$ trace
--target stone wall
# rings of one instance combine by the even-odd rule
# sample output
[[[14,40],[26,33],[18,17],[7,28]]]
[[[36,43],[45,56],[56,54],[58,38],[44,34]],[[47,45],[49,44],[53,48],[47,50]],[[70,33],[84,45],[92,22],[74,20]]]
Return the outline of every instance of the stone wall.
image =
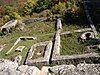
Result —
[[[18,22],[17,20],[12,20],[6,23],[6,24],[1,27],[1,31],[4,32],[5,31],[9,33],[12,27],[15,27]]]
[[[66,64],[54,66],[51,67],[49,66],[44,66],[41,68],[40,69],[35,66],[21,65],[19,67],[18,63],[12,62],[8,60],[2,59],[0,59],[0,75],[100,75],[100,64],[84,64],[86,63],[77,64],[76,66],[74,65],[69,64],[71,65],[64,65]]]
[[[97,53],[89,53],[87,54],[76,55],[72,55],[68,56],[70,55],[60,56],[56,56],[52,58],[52,65],[56,65],[65,64],[76,64],[74,65],[81,63],[81,62],[92,63],[100,63],[100,55]]]
[[[71,65],[64,65],[54,66],[50,68],[48,68],[48,74],[53,75],[100,75],[100,64],[78,64],[77,66]]]
[[[23,19],[22,22],[28,24],[28,23],[32,23],[40,21],[40,22],[45,21],[48,19],[44,17],[40,18],[35,18],[27,19]]]
[[[61,30],[58,30],[55,35],[54,41],[53,45],[54,43],[53,51],[53,55],[60,55],[60,34]]]
[[[28,54],[26,61],[26,63],[24,64],[31,65],[35,65],[39,67],[42,67],[44,65],[49,65],[49,62],[52,48],[52,41],[44,41],[46,42],[41,42],[33,45],[29,51]],[[44,56],[38,57],[40,58],[32,59],[33,54],[34,56],[34,50],[37,50],[35,48],[38,46],[46,46],[46,49],[44,53]]]
[[[73,32],[71,31],[62,32],[60,35],[66,35],[74,33],[82,33],[88,31],[92,31],[92,29],[90,28],[83,28],[85,29],[74,30]]]
[[[40,75],[40,71],[37,67],[33,66],[23,65],[19,66],[18,63],[9,61],[9,60],[0,59],[0,75]]]
[[[35,40],[37,38],[35,37],[19,37],[12,47],[10,49],[6,54],[7,55],[11,54],[10,53],[17,44],[23,39],[28,39]]]

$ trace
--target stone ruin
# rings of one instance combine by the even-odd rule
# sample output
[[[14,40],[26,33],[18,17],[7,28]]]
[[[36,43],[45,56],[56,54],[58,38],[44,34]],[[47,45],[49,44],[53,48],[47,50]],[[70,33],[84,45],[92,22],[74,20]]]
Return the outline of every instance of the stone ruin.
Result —
[[[78,41],[78,42],[81,41],[86,41],[92,39],[96,38],[95,37],[93,32],[88,32],[90,31],[86,32],[85,32],[79,36]]]
[[[69,55],[71,56],[67,55],[63,56],[64,55],[60,55],[61,37],[63,35],[70,35],[74,33],[75,31],[75,33],[79,33],[86,32],[84,33],[91,32],[91,34],[93,30],[91,29],[93,28],[87,28],[76,30],[72,31],[74,32],[68,31],[62,33],[62,31],[61,33],[62,27],[61,19],[57,19],[57,24],[56,28],[58,30],[56,31],[54,39],[49,41],[41,42],[33,45],[27,53],[28,53],[26,57],[25,64],[30,65],[34,65],[39,67],[40,66],[42,67],[44,65],[50,65],[50,64],[54,65],[57,64],[55,65],[64,64],[69,64],[72,63],[73,65],[76,60],[78,64],[79,63],[81,62],[80,60],[84,61],[87,60],[91,59],[89,60],[93,61],[98,61],[100,57],[98,53],[92,53],[77,55]],[[20,42],[20,40],[29,39],[35,39],[33,40],[37,39],[33,37],[19,37],[10,50],[6,53],[7,55],[10,54],[10,53],[13,49],[15,46],[16,44],[17,46],[18,42]],[[21,52],[23,50],[24,46],[19,46],[16,50],[16,51],[20,51]],[[15,58],[16,63],[19,57],[18,55],[16,58],[15,56]],[[17,62],[20,63],[21,59]],[[34,58],[35,57],[37,58]]]
[[[51,43],[49,43],[49,46],[47,45],[47,48],[45,51],[44,56],[38,57],[40,58],[32,59],[32,57],[33,57],[35,53],[34,52],[39,49],[36,49],[37,45],[38,46],[46,45],[46,44],[43,43],[47,43],[47,41],[45,42],[41,42],[33,45],[29,51],[28,53],[27,60],[25,64],[30,65],[34,65],[38,67],[45,65],[51,65],[49,64],[53,65],[68,64],[73,63],[71,64],[75,64],[77,60],[77,64],[85,61],[87,62],[89,61],[98,62],[99,64],[99,61],[98,61],[100,58],[99,54],[94,52],[95,53],[89,53],[77,55],[67,55],[63,56],[65,55],[60,55],[60,49],[61,45],[60,44],[61,40],[61,36],[66,35],[72,34],[75,33],[82,33],[80,34],[85,33],[92,33],[92,35],[94,34],[92,28],[87,28],[76,30],[72,31],[74,32],[68,31],[62,33],[62,31],[61,33],[62,27],[61,19],[58,19],[57,22],[57,27],[56,25],[57,29],[56,27],[57,30],[55,34],[54,38],[51,42],[50,40]],[[39,52],[38,54],[40,54]],[[48,59],[47,57],[48,55]]]
[[[53,40],[41,42],[34,44],[31,47],[28,51],[26,57],[25,61],[25,65],[18,66],[18,63],[19,65],[22,58],[20,55],[15,57],[14,62],[8,61],[9,60],[0,59],[0,75],[100,75],[100,57],[99,53],[93,52],[88,53],[84,54],[70,55],[61,55],[60,52],[61,43],[61,39],[63,35],[68,35],[70,38],[73,33],[80,33],[81,35],[86,33],[90,33],[94,36],[91,38],[95,39],[100,42],[100,39],[95,36],[97,36],[97,32],[95,27],[92,21],[90,16],[89,15],[86,5],[84,3],[85,11],[86,15],[88,20],[90,24],[90,28],[86,28],[77,30],[62,32],[62,26],[61,19],[58,18],[57,21],[56,28],[56,32]],[[28,38],[19,37],[12,47],[6,54],[8,55],[12,51],[14,47],[20,40],[26,39]],[[96,48],[100,49],[100,46],[98,45],[91,45],[93,46],[88,46],[88,50],[92,48]],[[94,64],[90,64],[91,60]],[[27,37],[29,38],[27,39],[33,39],[31,38]],[[33,38],[34,40],[37,38]],[[21,52],[22,50],[22,49],[20,50]],[[38,67],[33,67],[36,66]],[[16,49],[18,50],[20,49]],[[6,68],[5,66],[6,64]],[[12,66],[9,66],[10,65]]]
[[[15,62],[19,64],[20,64],[21,60],[22,60],[22,56],[20,55],[16,56],[13,60]]]
[[[15,51],[22,52],[22,50],[26,47],[24,46],[20,46],[18,47],[17,47]]]
[[[5,32],[9,32],[7,33],[11,32],[11,28],[16,26],[16,25],[18,21],[16,20],[12,20],[8,22],[0,28],[2,29],[0,30],[4,33]]]
[[[34,66],[22,65],[19,66],[18,63],[9,61],[9,60],[0,59],[0,75],[40,75],[40,70],[36,67]]]
[[[12,47],[10,49],[6,54],[7,55],[11,54],[10,53],[17,44],[22,40],[28,39],[29,40],[35,40],[37,38],[35,37],[19,37]],[[23,45],[23,47],[24,47],[24,46]],[[22,49],[21,48],[21,50],[22,50]]]
[[[29,49],[27,60],[26,58],[26,63],[25,64],[30,65],[34,65],[37,66],[35,65],[39,66],[40,64],[40,66],[45,64],[46,66],[48,64],[49,66],[49,61],[51,53],[52,47],[52,41],[44,41],[46,42],[41,42],[33,45],[30,50]],[[39,47],[40,47],[40,50],[36,48]],[[44,47],[43,49],[41,48]]]
[[[40,73],[42,73],[39,75],[100,75],[100,69],[99,71],[100,65],[100,64],[78,64],[77,66],[71,65],[67,65],[63,64],[65,65],[61,65],[50,67],[48,67],[44,66],[41,71]]]
[[[100,64],[84,64],[86,63],[80,64],[75,65],[77,66],[71,65],[73,64],[68,65],[62,64],[64,65],[59,65],[51,67],[47,66],[44,66],[40,69],[34,66],[22,65],[19,66],[18,63],[9,61],[9,60],[0,59],[0,75],[100,75]]]
[[[74,33],[70,31],[62,33],[61,32],[61,31],[62,27],[60,26],[61,27],[60,29],[59,26],[57,26],[58,28],[57,29],[57,33],[56,31],[55,36],[53,42],[51,53],[51,57],[50,57],[48,62],[50,62],[48,63],[54,65],[58,65],[60,66],[55,66],[51,67],[47,66],[49,67],[42,67],[40,75],[99,75],[100,73],[99,69],[97,68],[99,68],[99,64],[84,64],[86,63],[82,64],[78,64],[81,63],[83,61],[88,61],[86,60],[97,62],[99,63],[100,56],[99,54],[94,52],[95,53],[90,53],[78,55],[72,55],[68,56],[70,55],[61,56],[60,53],[60,39],[61,37],[59,36],[72,34]],[[92,28],[84,28],[86,29],[75,30],[73,31],[77,33],[88,32],[86,31],[90,32],[90,30],[92,34],[93,30]],[[70,65],[59,65],[62,64],[74,64],[77,60],[77,64],[76,65],[78,66]],[[57,20],[58,21],[60,22],[56,25],[62,25],[61,24],[61,21]],[[43,65],[48,65],[48,64],[44,62]],[[37,64],[36,62],[35,64]],[[39,64],[38,65],[39,67]]]

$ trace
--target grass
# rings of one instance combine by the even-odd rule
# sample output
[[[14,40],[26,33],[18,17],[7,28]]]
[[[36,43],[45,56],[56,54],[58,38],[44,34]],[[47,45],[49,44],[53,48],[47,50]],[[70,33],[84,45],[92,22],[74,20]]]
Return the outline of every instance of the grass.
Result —
[[[28,24],[25,25],[23,30],[19,30],[19,27],[18,27],[15,29],[13,29],[12,33],[9,33],[3,36],[0,36],[0,45],[6,44],[5,48],[0,52],[0,58],[3,58],[10,59],[20,54],[20,56],[21,54],[23,58],[21,63],[23,64],[24,60],[25,60],[26,54],[28,50],[31,46],[31,45],[41,42],[52,40],[54,36],[55,32],[55,22],[37,22]],[[61,50],[61,54],[64,55],[68,54],[69,55],[76,54],[80,54],[86,52],[87,52],[87,51],[84,46],[84,44],[79,44],[81,43],[77,42],[77,36],[76,34],[71,37],[62,37],[61,40],[61,46],[62,44]],[[5,54],[13,45],[18,38],[22,36],[29,36],[38,38],[35,40],[30,40],[30,41],[28,40],[19,42],[14,48],[12,52],[9,54],[11,55],[5,56]],[[72,31],[75,30],[82,28],[81,26],[75,25],[63,25],[62,33],[63,32],[68,31]],[[21,52],[15,52],[15,49],[19,46],[24,46],[27,48],[23,48],[25,49]],[[38,56],[34,57],[34,58],[38,58],[36,57]]]
[[[87,49],[86,45],[87,46],[88,46],[94,43],[92,42],[94,41],[90,40],[87,42],[81,43],[83,42],[78,42],[78,36],[75,32],[71,37],[65,36],[61,36],[61,52],[60,50],[61,55],[69,55],[78,54],[82,54],[92,52],[96,52],[97,50],[95,49],[91,49],[91,51]]]
[[[7,56],[6,56],[4,52],[2,50],[2,53],[4,53],[2,56],[4,57],[2,58],[10,59],[11,60],[18,55],[21,55],[22,57],[23,58],[21,63],[24,63],[25,58],[29,48],[34,44],[34,40],[29,40],[23,41],[21,40],[13,49],[9,55]],[[15,52],[15,49],[20,46],[25,46],[25,49],[21,52]],[[5,51],[5,50],[4,49],[4,51]]]
[[[34,44],[36,43],[43,42],[49,40],[51,40],[53,37],[55,30],[55,24],[54,23],[56,22],[37,22],[39,23],[34,23],[28,24],[25,26],[23,30],[19,30],[18,26],[15,30],[13,29],[12,33],[9,33],[5,35],[1,36],[0,37],[0,45],[6,44],[5,48],[0,52],[0,58],[12,59],[10,58],[14,57],[19,54],[23,56],[23,60],[22,60],[23,62],[26,56],[26,53],[29,47]],[[28,36],[37,37],[37,39],[35,40],[22,41],[17,44],[14,48],[14,50],[9,54],[11,55],[6,56],[5,54],[13,45],[18,38],[22,36]],[[26,46],[26,47],[21,53],[13,51],[19,46]]]
[[[83,27],[76,25],[68,25],[64,24],[62,28],[62,32],[67,31],[71,31],[76,30],[84,28]]]
[[[36,23],[32,23],[28,25],[27,25],[26,29],[28,30],[25,32],[32,36],[33,35],[40,35],[41,33],[41,35],[45,34],[52,33],[55,31],[55,22],[34,22]],[[27,31],[28,31],[28,32],[27,33]]]

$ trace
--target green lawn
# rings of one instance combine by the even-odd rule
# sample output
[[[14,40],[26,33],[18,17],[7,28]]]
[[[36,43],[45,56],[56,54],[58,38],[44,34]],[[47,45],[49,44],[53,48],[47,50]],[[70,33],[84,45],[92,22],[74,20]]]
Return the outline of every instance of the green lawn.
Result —
[[[86,46],[92,45],[92,44],[96,42],[92,40],[90,40],[87,42],[82,43],[84,42],[78,42],[78,36],[75,32],[74,35],[73,33],[71,37],[63,36],[61,36],[61,50],[60,51],[61,55],[69,55],[78,54],[82,54],[92,52],[97,52],[97,49],[94,49],[88,50]]]

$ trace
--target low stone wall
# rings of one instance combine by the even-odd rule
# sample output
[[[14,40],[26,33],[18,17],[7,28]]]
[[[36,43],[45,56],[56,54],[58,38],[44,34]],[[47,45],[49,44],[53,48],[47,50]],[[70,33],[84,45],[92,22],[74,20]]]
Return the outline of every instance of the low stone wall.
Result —
[[[17,44],[23,39],[30,39],[35,40],[37,38],[35,37],[19,37],[12,47],[10,49],[6,54],[7,55],[11,54],[10,53]]]
[[[52,48],[52,41],[47,41],[45,42],[41,42],[33,45],[29,51],[28,56],[26,60],[25,64],[30,65],[35,65],[39,67],[39,66],[42,67],[44,65],[49,65],[49,62]],[[44,56],[42,57],[40,57],[36,59],[32,59],[32,57],[34,54],[34,48],[38,46],[41,46],[42,45],[46,46],[46,51],[45,49]]]
[[[46,48],[45,54],[44,55],[44,59],[48,61],[51,59],[50,58],[52,47],[52,41],[50,41]],[[49,63],[50,62],[48,62],[48,63]]]
[[[57,19],[56,30],[62,29],[62,25],[61,20],[60,18]]]
[[[7,55],[9,55],[11,51],[12,51],[15,46],[16,45],[17,45],[20,40],[20,38],[18,38],[16,42],[14,44],[6,54]]]
[[[81,29],[72,31],[67,31],[60,34],[61,35],[65,35],[66,33],[66,35],[74,33],[80,33],[88,31],[92,31],[92,29],[90,28],[83,28],[85,29]]]
[[[28,23],[32,23],[40,21],[40,22],[45,21],[48,19],[44,17],[40,18],[35,18],[27,19],[23,19],[22,22],[28,24]]]
[[[52,66],[53,67],[48,66],[44,66],[39,69],[39,67],[37,68],[36,66],[38,65],[35,66],[21,65],[19,67],[18,63],[9,61],[10,60],[0,59],[0,75],[100,75],[100,64],[84,64],[86,63],[77,64],[76,66],[74,65],[69,64],[71,65],[65,65],[67,64]]]
[[[94,63],[100,63],[100,55],[96,53],[89,53],[87,54],[76,55],[72,55],[68,56],[70,55],[60,56],[56,56],[52,58],[52,65],[56,65],[65,64],[76,64],[74,65],[81,63],[81,62]]]
[[[53,45],[54,43],[53,51],[53,55],[60,55],[60,34],[61,30],[58,30],[55,35],[54,41]]]
[[[15,25],[19,22],[16,20],[12,20],[6,23],[6,24],[1,27],[1,31],[4,32],[4,30],[9,33],[11,28],[17,26]]]
[[[28,23],[41,22],[47,21],[48,19],[52,18],[53,21],[57,19],[56,17],[60,17],[59,18],[63,16],[59,15],[51,15],[50,17],[46,17],[34,18],[27,19],[23,19],[22,22],[28,24]]]
[[[60,43],[61,39],[60,41],[60,35],[62,28],[61,18],[59,18],[57,19],[56,30],[57,30],[55,34],[53,45],[53,49],[52,47],[53,52],[53,56],[58,55],[60,55]]]
[[[36,66],[40,68],[42,68],[44,66],[49,66],[50,65],[47,60],[42,58],[37,58],[39,59],[29,60],[28,60],[26,65],[32,66]]]
[[[100,69],[99,71],[100,67],[100,64],[78,64],[77,66],[71,65],[62,65],[54,66],[46,69],[48,69],[47,75],[49,74],[50,75],[100,75]]]

